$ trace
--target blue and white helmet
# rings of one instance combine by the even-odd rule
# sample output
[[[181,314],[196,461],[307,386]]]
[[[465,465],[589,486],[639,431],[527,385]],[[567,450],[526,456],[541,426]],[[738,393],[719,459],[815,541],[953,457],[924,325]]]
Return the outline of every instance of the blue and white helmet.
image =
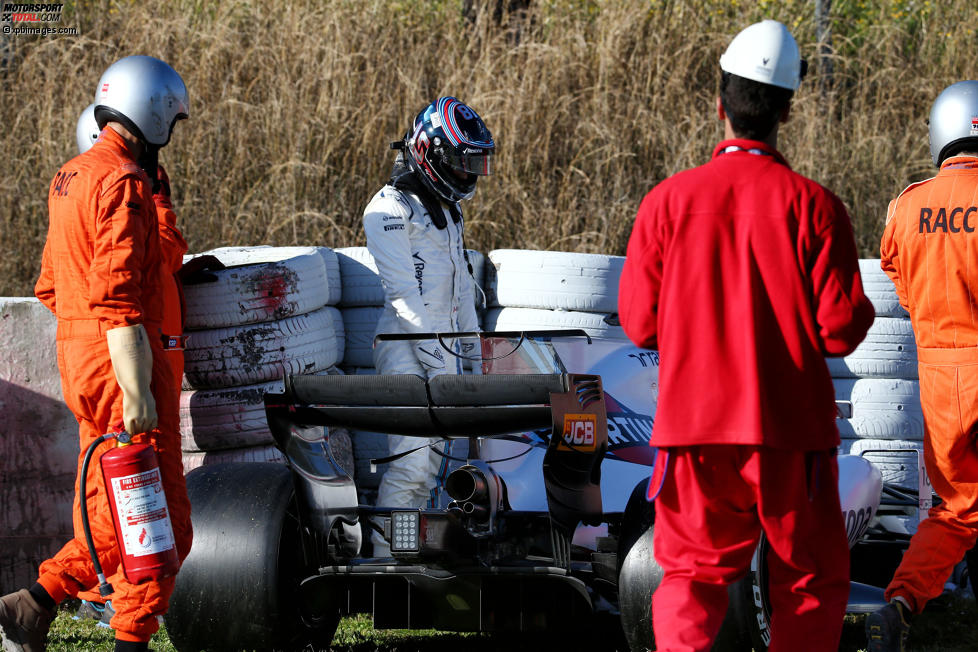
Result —
[[[495,148],[492,136],[483,121],[475,111],[454,97],[441,97],[418,114],[412,129],[405,138],[406,157],[410,166],[433,192],[448,202],[453,203],[473,197],[478,177],[491,174],[491,163]]]

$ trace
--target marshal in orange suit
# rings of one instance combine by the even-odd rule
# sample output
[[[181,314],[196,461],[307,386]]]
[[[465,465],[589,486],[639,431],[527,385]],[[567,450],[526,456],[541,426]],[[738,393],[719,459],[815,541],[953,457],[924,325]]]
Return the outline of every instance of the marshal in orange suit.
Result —
[[[928,601],[942,592],[949,573],[978,539],[978,306],[978,81],[961,81],[945,89],[935,101],[929,117],[931,157],[940,170],[934,178],[912,185],[890,203],[881,244],[881,266],[893,281],[901,303],[909,312],[917,344],[921,402],[925,423],[924,462],[934,490],[942,500],[920,524],[886,592],[890,604],[866,618],[870,651],[906,650],[910,616],[920,612]]]
[[[149,179],[136,162],[143,152],[153,153],[168,142],[175,120],[187,117],[189,102],[182,79],[169,65],[153,57],[133,56],[117,61],[104,72],[96,92],[95,115],[103,133],[90,150],[65,164],[52,181],[48,195],[50,221],[36,294],[58,319],[57,350],[65,401],[78,420],[81,452],[96,438],[122,424],[140,440],[151,443],[157,452],[176,545],[181,559],[189,553],[192,535],[189,504],[181,466],[177,392],[170,364],[164,356],[162,325],[161,249],[156,210]],[[101,474],[90,471],[87,496],[79,496],[76,482],[74,537],[52,558],[42,563],[37,584],[0,598],[0,633],[6,650],[42,650],[57,603],[97,583],[80,525],[81,500],[88,505],[95,547],[106,575],[112,576],[121,565]],[[174,577],[137,584],[117,580],[112,598],[116,612],[110,623],[116,633],[116,651],[128,652],[145,651],[172,594]],[[91,463],[94,468],[109,444],[102,445]]]

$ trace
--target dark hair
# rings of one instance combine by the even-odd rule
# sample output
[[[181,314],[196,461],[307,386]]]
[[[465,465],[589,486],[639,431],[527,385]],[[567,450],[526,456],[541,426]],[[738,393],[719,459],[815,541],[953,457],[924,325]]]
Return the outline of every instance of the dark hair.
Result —
[[[739,137],[755,140],[764,140],[775,127],[784,110],[788,106],[793,95],[793,91],[777,86],[758,82],[726,72],[721,74],[720,93],[721,102],[735,133]]]

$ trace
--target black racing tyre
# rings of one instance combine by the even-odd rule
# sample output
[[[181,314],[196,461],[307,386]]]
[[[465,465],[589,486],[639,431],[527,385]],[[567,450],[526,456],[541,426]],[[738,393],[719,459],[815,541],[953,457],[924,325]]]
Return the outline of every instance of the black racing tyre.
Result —
[[[749,571],[745,577],[734,585],[730,593],[731,610],[740,615],[738,621],[742,624],[746,623],[747,635],[755,652],[765,652],[770,644],[771,607],[768,584],[768,567],[766,562],[770,547],[766,537],[762,532],[759,543],[752,558]]]
[[[655,560],[653,547],[654,525],[654,506],[647,501],[648,479],[635,487],[627,503],[623,516],[618,555],[619,567],[618,598],[622,629],[630,652],[644,652],[655,649],[651,605],[652,596],[662,579],[664,571]],[[712,648],[714,652],[751,652],[747,618],[753,616],[742,607],[735,594],[739,588],[739,583],[729,586],[729,608]]]
[[[623,515],[618,547],[618,599],[622,630],[631,652],[644,652],[655,648],[651,612],[651,597],[662,578],[663,571],[654,558],[652,540],[654,529],[654,507],[646,498],[648,487],[648,479],[636,484],[626,504]]]
[[[340,617],[338,610],[314,621],[301,615],[302,606],[298,600],[298,584],[312,572],[304,568],[292,475],[287,467],[277,464],[258,463],[244,464],[233,463],[202,467],[186,475],[187,487],[192,507],[193,546],[178,575],[165,620],[166,630],[173,645],[181,652],[196,652],[203,650],[300,650],[311,644],[314,649],[328,649]]]

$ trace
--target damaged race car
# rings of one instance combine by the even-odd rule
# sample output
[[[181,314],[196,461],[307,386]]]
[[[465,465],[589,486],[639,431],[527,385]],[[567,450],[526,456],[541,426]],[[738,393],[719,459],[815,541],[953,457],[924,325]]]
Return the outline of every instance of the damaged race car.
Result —
[[[555,647],[633,650],[653,648],[650,600],[662,576],[651,551],[655,516],[646,496],[655,450],[649,447],[658,378],[658,354],[617,341],[592,340],[581,330],[414,335],[418,339],[438,339],[449,352],[452,338],[480,338],[482,354],[472,375],[439,375],[429,381],[417,376],[287,376],[282,394],[265,394],[267,421],[288,464],[248,463],[203,466],[186,475],[195,536],[193,549],[180,571],[164,624],[176,649],[327,649],[341,617],[369,613],[376,628],[536,634]],[[433,509],[395,509],[359,504],[356,483],[334,460],[324,426],[469,440],[468,455],[446,479],[446,506]],[[851,550],[903,550],[910,534],[886,528],[886,516],[916,517],[918,497],[883,485],[880,471],[862,456],[839,456],[839,489]],[[770,612],[766,584],[766,545],[762,537],[747,577],[729,588],[730,605],[716,648],[766,650]],[[880,587],[853,581],[848,611],[869,612],[885,604]],[[370,531],[378,531],[391,546],[388,557],[371,557]]]

